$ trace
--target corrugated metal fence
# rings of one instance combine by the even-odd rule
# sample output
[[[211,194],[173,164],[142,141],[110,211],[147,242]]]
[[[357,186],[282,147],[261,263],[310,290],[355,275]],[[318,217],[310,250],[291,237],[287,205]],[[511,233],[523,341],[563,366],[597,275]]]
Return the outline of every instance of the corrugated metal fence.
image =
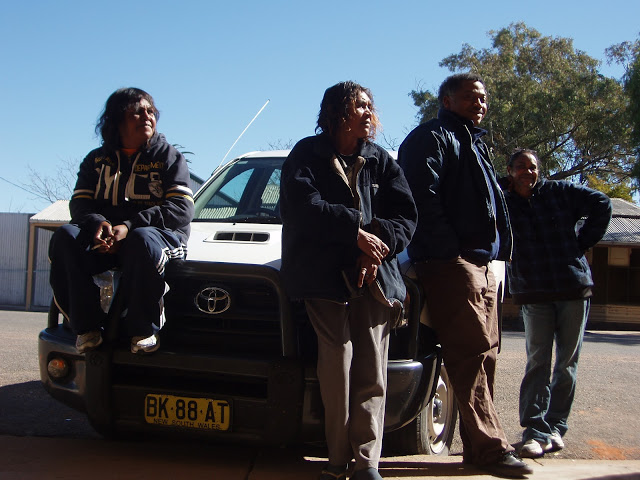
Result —
[[[13,213],[0,213],[0,307],[22,309],[26,307],[29,231],[29,219],[33,214]],[[42,310],[48,308],[53,294],[49,285],[49,265],[47,249],[52,233],[41,228],[35,229],[34,275],[31,308],[35,310]]]

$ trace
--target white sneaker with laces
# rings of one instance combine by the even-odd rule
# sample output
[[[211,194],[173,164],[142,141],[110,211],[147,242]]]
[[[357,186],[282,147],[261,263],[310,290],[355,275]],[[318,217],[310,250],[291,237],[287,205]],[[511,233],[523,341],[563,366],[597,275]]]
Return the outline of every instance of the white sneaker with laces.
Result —
[[[96,348],[101,345],[103,341],[100,330],[94,330],[78,335],[76,341],[76,348],[79,353],[84,353],[92,350]]]
[[[132,338],[131,343],[131,353],[151,353],[156,351],[160,347],[160,343],[159,338],[156,333],[148,337],[136,336]]]
[[[551,450],[553,451],[557,451],[562,449],[566,446],[565,445],[563,440],[558,431],[554,431],[549,437],[549,440],[551,444]]]
[[[551,442],[543,443],[535,439],[530,439],[525,442],[520,451],[520,457],[525,458],[538,458],[544,455],[544,453],[549,451],[552,447]]]

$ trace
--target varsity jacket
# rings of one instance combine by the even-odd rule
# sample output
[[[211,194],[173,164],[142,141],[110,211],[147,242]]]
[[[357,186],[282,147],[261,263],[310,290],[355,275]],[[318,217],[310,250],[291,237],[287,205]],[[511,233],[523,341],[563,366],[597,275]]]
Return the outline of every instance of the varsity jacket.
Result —
[[[101,222],[108,221],[113,225],[125,224],[130,230],[141,227],[152,226],[165,230],[173,231],[185,246],[188,240],[194,209],[193,194],[189,186],[189,173],[186,161],[182,154],[167,142],[164,136],[156,132],[149,142],[130,158],[119,151],[112,151],[103,146],[90,152],[81,164],[76,185],[70,202],[71,222],[94,234]]]

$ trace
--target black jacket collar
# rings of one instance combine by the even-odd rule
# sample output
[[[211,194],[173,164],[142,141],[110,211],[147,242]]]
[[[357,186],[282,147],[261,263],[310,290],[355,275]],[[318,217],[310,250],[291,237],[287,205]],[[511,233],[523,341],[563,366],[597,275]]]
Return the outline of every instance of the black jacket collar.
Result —
[[[448,110],[444,108],[440,108],[438,112],[438,119],[446,123],[452,123],[457,125],[458,127],[463,126],[467,127],[474,137],[475,140],[483,136],[487,133],[487,130],[481,128],[474,125],[472,121],[461,116],[452,111]]]

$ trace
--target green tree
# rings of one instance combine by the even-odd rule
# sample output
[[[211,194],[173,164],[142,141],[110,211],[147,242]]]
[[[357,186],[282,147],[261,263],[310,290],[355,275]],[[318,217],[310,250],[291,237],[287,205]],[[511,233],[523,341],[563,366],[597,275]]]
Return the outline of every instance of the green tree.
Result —
[[[625,88],[628,94],[630,101],[630,115],[633,128],[632,137],[637,149],[639,160],[640,158],[640,42],[638,40],[636,50],[635,59],[628,72],[628,74],[625,80]]]
[[[634,162],[628,117],[627,98],[620,81],[598,74],[599,61],[574,48],[571,39],[544,36],[520,22],[498,31],[489,31],[492,47],[478,50],[465,43],[459,53],[444,58],[439,64],[451,71],[475,71],[485,78],[489,99],[489,111],[482,125],[490,132],[486,139],[496,154],[496,167],[503,172],[506,160],[517,147],[533,148],[538,152],[542,174],[548,178],[561,179],[572,177],[584,183],[588,175],[628,184]],[[436,116],[438,107],[437,92],[412,91],[410,95],[419,109],[418,116],[420,123]]]
[[[614,45],[607,49],[609,61],[621,64],[625,67],[625,73],[623,77],[623,84],[629,100],[629,114],[632,127],[632,140],[635,145],[640,159],[640,38],[633,42],[624,42]]]
[[[601,191],[611,198],[619,198],[633,203],[633,189],[629,182],[620,183],[613,179],[606,177],[596,177],[592,175],[588,175],[586,179],[587,180],[587,184],[590,188]]]

